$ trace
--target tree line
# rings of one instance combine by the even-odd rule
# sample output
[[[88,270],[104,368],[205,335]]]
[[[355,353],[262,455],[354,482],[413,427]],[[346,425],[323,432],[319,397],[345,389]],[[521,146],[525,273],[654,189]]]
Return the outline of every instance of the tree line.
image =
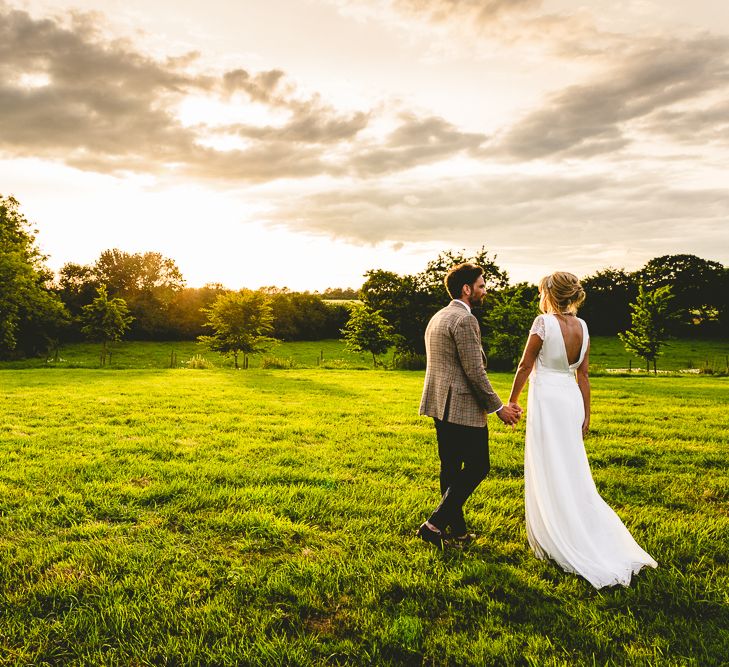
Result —
[[[673,338],[729,338],[729,267],[687,253],[655,257],[639,270],[630,273],[623,269],[607,268],[581,279],[587,298],[579,314],[588,322],[593,335],[620,336],[629,351],[654,364],[666,340]],[[483,267],[488,291],[483,304],[473,311],[481,323],[490,368],[497,370],[512,370],[521,354],[531,324],[538,311],[538,289],[529,283],[509,284],[508,273],[498,266],[495,258],[482,247],[474,256],[467,256],[462,252],[444,251],[419,274],[403,275],[381,270],[368,271],[360,294],[365,308],[381,315],[392,330],[391,340],[404,367],[423,365],[424,346],[423,333],[429,319],[449,299],[442,280],[451,266],[468,260]]]
[[[66,263],[56,276],[46,266],[46,259],[38,249],[35,230],[21,212],[19,202],[11,197],[0,197],[0,358],[9,359],[45,354],[64,343],[86,339],[111,341],[110,322],[103,323],[103,313],[115,312],[123,337],[135,340],[193,340],[208,333],[209,310],[218,298],[231,292],[216,282],[198,288],[188,287],[176,262],[157,252],[129,253],[116,249],[104,250],[93,264]],[[357,297],[355,290],[333,288],[322,294],[290,291],[286,288],[265,287],[260,290],[271,310],[271,336],[284,341],[337,338],[349,316],[348,308],[333,299]]]
[[[472,256],[456,251],[441,252],[421,273],[404,275],[380,269],[368,270],[361,290],[330,288],[320,295],[270,286],[256,291],[241,290],[238,297],[215,282],[200,288],[188,288],[175,261],[156,252],[127,253],[117,249],[104,250],[93,264],[66,263],[55,277],[36,245],[36,232],[21,213],[17,200],[0,196],[0,359],[43,354],[65,342],[87,338],[106,342],[122,336],[139,340],[202,340],[215,349],[233,354],[230,344],[220,340],[222,311],[248,313],[249,321],[260,323],[253,338],[246,339],[239,325],[233,327],[244,354],[259,349],[254,337],[292,341],[344,337],[351,348],[377,356],[394,345],[396,364],[402,368],[422,368],[424,351],[423,333],[430,317],[449,300],[443,280],[451,266],[470,260],[483,267],[488,290],[484,304],[474,311],[481,323],[491,369],[511,368],[519,356],[530,325],[537,312],[537,287],[527,283],[511,285],[507,273],[484,247]],[[641,356],[655,360],[666,337],[729,337],[729,269],[718,263],[685,253],[654,258],[636,272],[607,268],[581,279],[588,297],[581,312],[595,335],[621,335],[627,347]],[[251,307],[265,310],[265,316],[253,318]]]

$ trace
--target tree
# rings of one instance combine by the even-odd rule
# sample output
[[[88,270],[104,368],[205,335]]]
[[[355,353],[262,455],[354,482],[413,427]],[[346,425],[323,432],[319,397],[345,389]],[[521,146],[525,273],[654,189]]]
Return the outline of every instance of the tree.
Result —
[[[496,294],[491,308],[488,314],[486,325],[490,333],[487,337],[489,345],[490,366],[496,370],[502,370],[500,366],[505,366],[504,370],[514,370],[519,360],[532,323],[538,312],[538,293],[535,287],[526,283],[521,283],[513,287],[508,288]]]
[[[373,310],[378,310],[393,328],[395,344],[399,353],[425,355],[424,334],[429,319],[451,299],[444,284],[444,278],[453,266],[468,261],[478,264],[484,269],[484,277],[488,288],[492,290],[507,287],[509,277],[496,264],[483,246],[474,256],[467,257],[464,251],[444,251],[419,274],[401,276],[393,272],[381,270],[370,270],[365,274],[366,280],[360,292],[362,300]],[[477,316],[484,311],[478,308],[473,311]]]
[[[94,278],[100,284],[107,285],[110,294],[124,298],[136,320],[130,335],[135,338],[150,339],[168,338],[171,334],[169,323],[169,310],[176,296],[184,287],[185,281],[174,260],[164,257],[159,252],[127,253],[117,249],[103,251],[93,267]]]
[[[673,335],[695,335],[696,332],[715,333],[726,303],[728,283],[726,269],[721,263],[703,259],[691,254],[663,255],[650,260],[636,275],[648,291],[668,285],[674,298],[672,305],[676,315],[669,327]]]
[[[209,308],[219,295],[228,291],[220,283],[209,283],[200,288],[194,288],[186,287],[176,292],[169,306],[167,327],[172,338],[179,340],[194,340],[205,333],[204,326],[207,318],[204,311]]]
[[[581,283],[586,294],[586,299],[581,309],[580,315],[589,323],[591,334],[596,335],[614,335],[630,327],[630,303],[634,301],[638,292],[637,282],[635,275],[618,268],[606,268],[582,279]]]
[[[350,287],[344,288],[335,288],[327,287],[321,295],[324,299],[331,300],[358,300],[358,290]]]
[[[509,283],[508,274],[496,264],[496,254],[492,258],[484,246],[481,246],[473,256],[467,256],[465,249],[459,251],[447,250],[440,253],[436,259],[429,262],[425,270],[417,276],[421,286],[446,300],[450,298],[444,284],[445,278],[450,269],[459,264],[469,262],[480,266],[483,270],[487,290],[491,291],[506,288]]]
[[[627,351],[633,353],[646,360],[646,370],[650,370],[650,363],[653,363],[654,373],[657,373],[656,360],[669,335],[669,325],[675,315],[671,308],[673,297],[670,286],[660,287],[652,291],[648,291],[640,284],[636,301],[630,305],[632,325],[630,329],[618,335],[623,342]]]
[[[278,339],[290,341],[297,340],[320,340],[326,338],[334,338],[340,336],[340,329],[345,325],[350,313],[345,305],[328,303],[318,294],[291,292],[285,289],[269,287],[263,289],[269,296],[273,315],[273,335]]]
[[[68,263],[61,269],[57,291],[71,312],[76,315],[93,300],[97,288],[101,285],[106,286],[109,296],[123,298],[134,318],[134,323],[130,331],[130,337],[140,339],[167,339],[181,336],[170,318],[177,298],[184,288],[184,280],[180,271],[172,259],[166,258],[157,252],[129,253],[116,249],[104,250],[93,265],[83,265]]]
[[[347,348],[356,352],[371,353],[373,360],[373,366],[377,367],[377,356],[385,354],[392,343],[392,328],[382,316],[380,311],[375,311],[362,304],[356,304],[352,307],[350,318],[342,331],[345,339]]]
[[[0,197],[0,358],[5,358],[34,355],[47,351],[68,321],[68,315],[61,301],[49,288],[52,273],[45,267],[46,256],[42,255],[36,245],[35,232],[19,209],[19,202],[12,197]]]
[[[97,280],[108,286],[109,292],[114,295],[120,293],[126,295],[156,290],[163,290],[174,292],[183,288],[185,284],[184,279],[174,260],[163,257],[159,252],[129,253],[116,249],[104,250],[94,265],[94,273]]]
[[[210,349],[234,357],[235,369],[239,369],[238,358],[240,353],[244,353],[244,366],[247,367],[247,354],[265,351],[277,340],[267,335],[273,331],[273,318],[271,306],[268,298],[263,292],[243,289],[236,292],[231,292],[219,295],[210,308],[204,310],[208,318],[205,326],[213,331],[213,335],[198,336],[199,341],[207,345]]]
[[[105,365],[108,353],[107,347],[108,341],[118,341],[122,339],[134,318],[129,313],[126,302],[120,297],[109,298],[106,287],[102,285],[97,290],[98,296],[89,304],[82,308],[81,318],[82,326],[81,330],[91,341],[99,341],[103,344],[100,359],[101,365]]]
[[[370,270],[365,274],[366,280],[361,291],[362,301],[373,311],[378,311],[393,328],[395,344],[400,353],[425,354],[424,331],[431,316],[447,303],[444,299],[420,287],[416,277],[409,275],[401,276],[393,272],[381,270]]]

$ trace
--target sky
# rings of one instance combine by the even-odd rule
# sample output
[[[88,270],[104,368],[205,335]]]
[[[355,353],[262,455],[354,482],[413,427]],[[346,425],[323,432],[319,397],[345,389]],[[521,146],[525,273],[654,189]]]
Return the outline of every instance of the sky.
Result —
[[[725,0],[417,0],[59,0],[0,0],[0,195],[15,195],[54,271],[67,262],[93,263],[104,249],[159,252],[175,260],[191,287],[217,281],[232,289],[275,285],[299,291],[361,285],[369,268],[415,274],[445,249],[475,251],[484,245],[513,281],[534,281],[557,269],[585,276],[610,266],[633,271],[660,254],[690,253],[729,265],[729,12]]]

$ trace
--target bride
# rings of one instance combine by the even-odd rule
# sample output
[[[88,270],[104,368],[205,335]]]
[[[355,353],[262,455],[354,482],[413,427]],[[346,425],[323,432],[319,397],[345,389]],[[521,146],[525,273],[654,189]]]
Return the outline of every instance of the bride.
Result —
[[[515,405],[529,376],[530,380],[527,407],[525,462],[525,501],[527,536],[531,547],[539,559],[552,558],[566,571],[579,574],[597,588],[619,584],[627,587],[632,576],[645,566],[657,567],[657,563],[635,541],[616,513],[601,498],[593,481],[583,442],[590,425],[590,386],[588,378],[589,338],[586,323],[575,316],[586,295],[575,275],[564,272],[556,272],[542,279],[539,286],[541,314],[535,319],[521,360],[515,376],[509,402]]]

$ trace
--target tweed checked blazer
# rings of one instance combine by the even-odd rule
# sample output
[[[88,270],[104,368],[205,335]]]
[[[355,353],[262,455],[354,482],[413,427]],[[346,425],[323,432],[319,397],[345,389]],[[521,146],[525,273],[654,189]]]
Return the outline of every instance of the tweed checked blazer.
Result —
[[[502,406],[502,402],[494,391],[487,377],[478,321],[464,306],[454,300],[432,317],[426,329],[425,336],[427,363],[424,387],[420,407],[420,414],[446,421],[467,426],[482,427],[486,424],[486,414],[496,411]]]

